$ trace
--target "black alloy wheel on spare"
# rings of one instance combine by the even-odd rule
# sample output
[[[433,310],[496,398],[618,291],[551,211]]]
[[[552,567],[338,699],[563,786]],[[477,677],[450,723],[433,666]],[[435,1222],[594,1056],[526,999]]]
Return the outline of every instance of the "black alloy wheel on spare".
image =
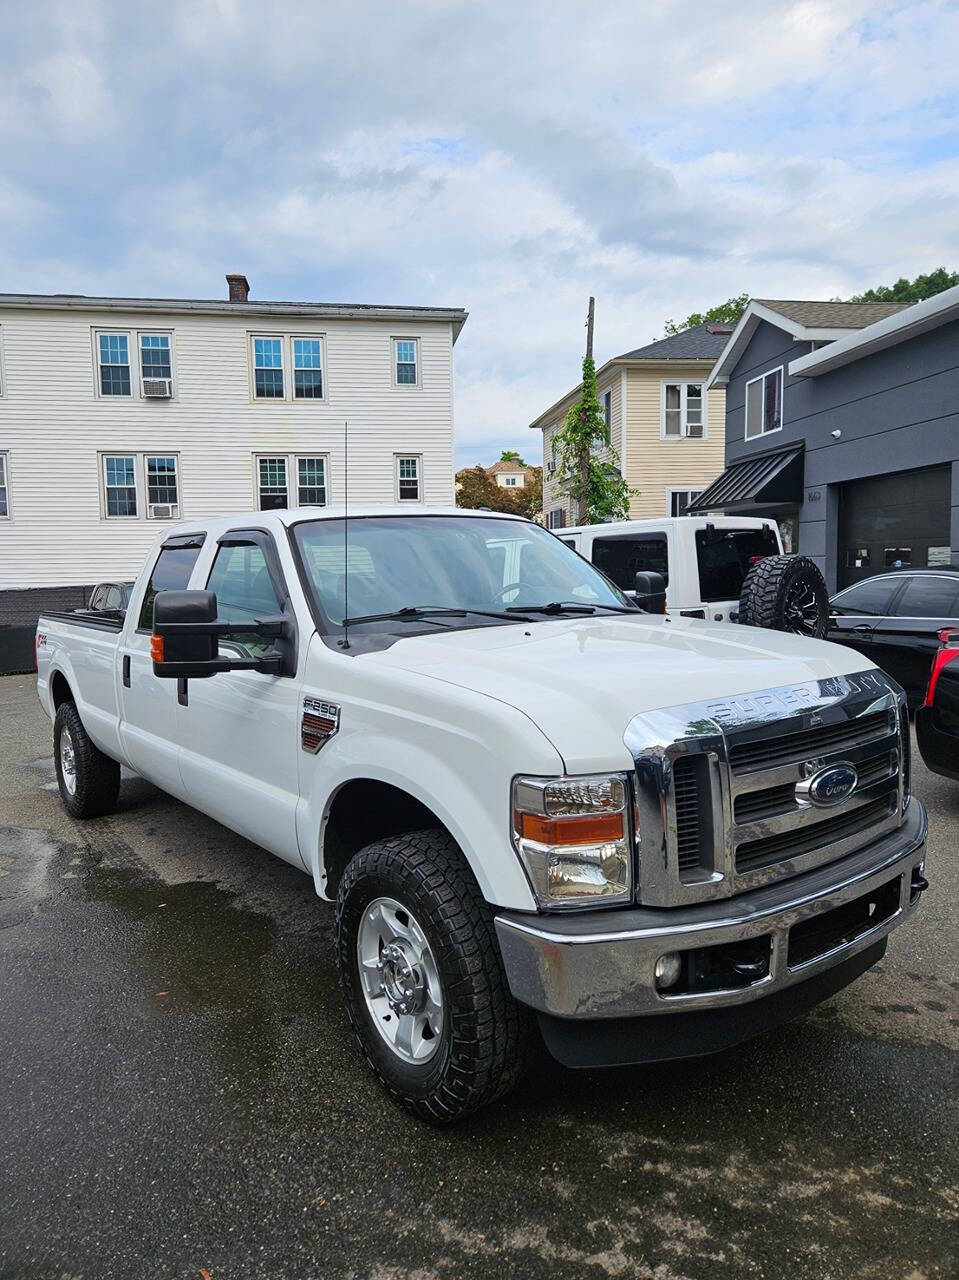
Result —
[[[826,584],[822,574],[813,561],[804,556],[777,555],[766,557],[753,566],[745,578],[740,596],[739,623],[815,638],[824,638],[828,630],[829,600]]]

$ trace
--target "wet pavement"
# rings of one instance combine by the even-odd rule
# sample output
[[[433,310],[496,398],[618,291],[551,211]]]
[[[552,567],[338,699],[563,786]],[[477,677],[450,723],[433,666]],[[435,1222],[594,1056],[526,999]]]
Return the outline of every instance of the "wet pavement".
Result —
[[[159,1277],[457,1280],[461,1277],[641,1277],[688,1280],[730,1276],[894,1280],[955,1276],[959,1270],[959,955],[955,899],[959,868],[959,786],[916,768],[915,790],[930,808],[929,890],[920,917],[894,934],[882,964],[812,1014],[744,1046],[696,1063],[574,1074],[544,1059],[509,1099],[451,1130],[428,1129],[391,1104],[361,1066],[340,1001],[331,960],[331,916],[308,878],[135,778],[124,781],[118,814],[86,825],[67,818],[53,784],[50,729],[27,676],[0,683],[0,1279],[5,1280],[150,1280]]]

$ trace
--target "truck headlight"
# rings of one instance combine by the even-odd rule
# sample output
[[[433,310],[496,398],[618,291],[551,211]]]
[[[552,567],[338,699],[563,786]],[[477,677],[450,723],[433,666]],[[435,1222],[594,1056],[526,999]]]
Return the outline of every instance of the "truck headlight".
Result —
[[[586,905],[610,905],[630,900],[632,893],[632,868],[626,783],[624,775],[592,775],[552,779],[520,776],[514,780],[512,794],[513,842],[527,870],[539,903],[545,907],[572,907]]]

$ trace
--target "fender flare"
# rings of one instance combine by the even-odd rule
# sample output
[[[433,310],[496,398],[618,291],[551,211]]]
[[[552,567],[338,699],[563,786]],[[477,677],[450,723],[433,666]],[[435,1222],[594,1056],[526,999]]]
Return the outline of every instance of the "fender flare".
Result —
[[[406,793],[430,810],[449,832],[464,855],[488,903],[515,909],[536,911],[536,903],[519,858],[510,841],[508,795],[504,795],[500,813],[491,814],[474,789],[464,786],[462,776],[447,764],[415,745],[377,736],[375,750],[363,752],[362,762],[343,744],[337,752],[335,739],[324,747],[318,757],[320,787],[313,786],[297,805],[297,829],[301,853],[320,897],[328,899],[323,849],[330,811],[337,795],[351,782],[369,780],[390,785]],[[460,796],[464,802],[453,808],[445,797]],[[369,747],[373,739],[365,738],[363,747]],[[402,761],[402,768],[391,764],[392,760]],[[422,778],[429,778],[429,786],[423,785]],[[315,796],[321,789],[322,799]]]

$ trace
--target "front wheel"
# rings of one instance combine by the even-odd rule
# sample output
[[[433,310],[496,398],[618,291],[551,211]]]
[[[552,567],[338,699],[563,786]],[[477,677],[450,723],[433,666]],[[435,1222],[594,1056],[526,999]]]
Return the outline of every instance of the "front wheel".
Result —
[[[460,851],[445,831],[425,830],[379,840],[357,853],[345,870],[338,890],[335,919],[336,962],[350,1020],[368,1064],[392,1096],[426,1121],[448,1123],[480,1109],[511,1088],[523,1069],[529,1037],[529,1014],[512,997],[503,971],[490,909]]]
[[[100,751],[90,739],[73,702],[63,702],[57,710],[54,722],[54,755],[57,781],[62,802],[72,817],[84,819],[102,816],[112,811],[116,804],[120,783],[120,765]]]

